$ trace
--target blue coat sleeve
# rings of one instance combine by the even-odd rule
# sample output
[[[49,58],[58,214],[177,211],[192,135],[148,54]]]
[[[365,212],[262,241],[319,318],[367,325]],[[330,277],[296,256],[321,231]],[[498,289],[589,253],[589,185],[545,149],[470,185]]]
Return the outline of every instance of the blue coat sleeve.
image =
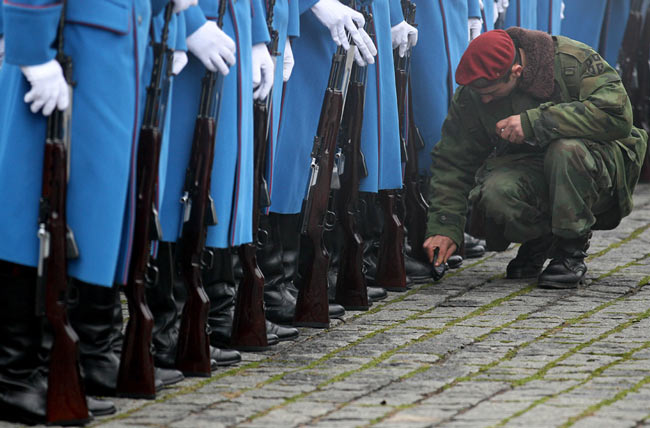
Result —
[[[193,34],[197,29],[207,22],[205,15],[202,10],[199,6],[192,6],[184,11],[183,15],[185,18],[185,26],[186,36]]]
[[[3,11],[2,4],[3,3],[0,3],[0,35],[1,37],[4,33],[3,32],[3,16],[2,9]]]
[[[479,2],[478,0],[468,0],[468,18],[481,18],[481,14]]]
[[[300,5],[299,0],[288,0],[289,12],[289,17],[287,33],[288,37],[300,37],[300,12],[299,7]]]
[[[180,51],[187,51],[186,38],[186,23],[184,15],[184,12],[180,12],[176,18],[177,22],[177,26],[176,41],[174,49]]]
[[[169,1],[170,0],[151,0],[152,17],[153,16],[155,16],[163,10],[166,5]]]
[[[299,0],[299,13],[301,14],[310,9],[314,4],[318,2],[318,0]]]
[[[401,6],[401,0],[390,0],[390,21],[391,27],[398,24],[404,20],[403,12]]]
[[[262,0],[252,0],[252,4],[253,8],[252,13],[252,44],[254,45],[260,43],[268,43],[270,40],[270,38],[266,21],[266,17],[265,10],[262,3]]]
[[[5,62],[17,65],[36,65],[44,63],[54,58],[56,54],[53,44],[56,37],[57,28],[61,15],[62,3],[55,0],[15,0],[10,3],[5,1],[3,11],[5,42]]]

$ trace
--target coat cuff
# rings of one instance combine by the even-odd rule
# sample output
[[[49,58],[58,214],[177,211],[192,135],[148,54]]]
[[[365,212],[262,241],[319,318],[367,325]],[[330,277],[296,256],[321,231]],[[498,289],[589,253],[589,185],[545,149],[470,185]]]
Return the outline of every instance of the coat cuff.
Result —
[[[527,112],[522,112],[520,115],[521,123],[523,130],[524,134],[524,138],[527,140],[533,140],[535,137],[532,126],[528,117]]]
[[[193,6],[185,10],[183,14],[185,18],[186,36],[193,34],[199,28],[207,22],[207,19],[199,6]]]
[[[253,0],[252,28],[252,45],[263,43],[268,43],[270,40],[270,36],[268,31],[268,27],[266,23],[265,15],[264,10],[262,4],[260,0]]]
[[[403,21],[404,21],[404,18],[400,0],[390,0],[390,7],[389,11],[390,15],[390,23],[391,27],[393,27]]]
[[[17,3],[6,2],[2,5],[4,25],[6,62],[16,65],[25,66],[43,64],[56,57],[56,51],[53,47],[53,43],[56,38],[57,29],[61,15],[62,4],[58,3],[40,6],[24,6]],[[29,37],[24,36],[29,33]]]
[[[464,240],[464,232],[465,218],[455,214],[447,213],[442,213],[429,213],[429,217],[427,223],[427,231],[425,239],[432,236],[439,235],[446,236],[453,240],[458,247]]]
[[[302,14],[306,11],[309,10],[312,6],[318,2],[318,0],[300,0],[299,7],[299,13]]]

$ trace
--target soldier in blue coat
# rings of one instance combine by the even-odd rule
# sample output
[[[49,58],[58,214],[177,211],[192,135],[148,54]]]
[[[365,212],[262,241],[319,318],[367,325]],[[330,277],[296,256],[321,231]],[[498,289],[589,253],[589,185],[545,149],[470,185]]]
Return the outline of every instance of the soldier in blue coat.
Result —
[[[438,1],[415,1],[417,6],[416,19],[419,30],[418,44],[413,50],[412,59],[411,80],[413,87],[413,101],[415,121],[425,142],[425,147],[419,152],[420,175],[429,175],[430,158],[429,153],[440,138],[441,129],[451,97],[456,87],[453,77],[457,64],[468,43],[468,30],[469,18],[481,17],[478,0],[440,0]]]
[[[538,21],[537,14],[538,4],[537,6],[538,0],[510,0],[506,13],[505,22],[505,28],[508,28],[512,26],[516,26],[534,30],[537,29]]]
[[[537,0],[537,30],[543,31],[553,35],[560,35],[561,24],[562,0]]]
[[[126,203],[132,178],[131,162],[137,141],[141,74],[152,9],[160,11],[167,1],[151,2],[147,0],[97,1],[91,6],[80,0],[68,0],[65,17],[64,50],[73,59],[74,101],[71,123],[70,174],[67,195],[67,220],[76,237],[81,257],[68,263],[68,272],[73,278],[79,292],[77,309],[70,310],[70,319],[80,338],[80,352],[85,374],[86,392],[93,395],[105,392],[115,386],[117,365],[110,345],[113,311],[117,295],[114,284],[119,276],[117,266],[120,253],[128,247],[128,238],[122,241],[121,229],[131,220],[127,214]],[[0,122],[0,192],[4,198],[0,213],[4,226],[0,231],[1,288],[0,337],[1,358],[0,367],[0,414],[3,418],[42,422],[45,415],[46,363],[37,356],[41,345],[41,319],[33,316],[38,249],[37,228],[46,121],[43,115],[49,115],[55,108],[64,109],[71,103],[60,65],[53,59],[56,53],[53,48],[62,11],[61,2],[46,0],[20,0],[2,5],[7,59],[0,72]]]

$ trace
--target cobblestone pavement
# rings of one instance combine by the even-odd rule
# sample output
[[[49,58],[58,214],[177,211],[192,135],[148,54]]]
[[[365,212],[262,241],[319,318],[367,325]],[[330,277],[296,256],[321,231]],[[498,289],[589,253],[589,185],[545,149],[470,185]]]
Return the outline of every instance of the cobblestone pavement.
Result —
[[[350,312],[327,330],[302,329],[298,342],[282,343],[269,352],[243,354],[244,361],[235,368],[218,370],[210,379],[187,379],[176,387],[163,391],[155,401],[115,399],[119,414],[95,420],[93,426],[110,427],[273,427],[277,426],[356,427],[650,427],[650,237],[650,185],[642,185],[636,193],[636,210],[614,231],[595,232],[589,252],[587,286],[577,290],[544,290],[536,288],[535,282],[504,280],[504,267],[517,251],[514,246],[504,253],[490,253],[480,259],[466,261],[463,267],[448,274],[442,282],[417,286],[405,293],[393,293],[366,312]]]

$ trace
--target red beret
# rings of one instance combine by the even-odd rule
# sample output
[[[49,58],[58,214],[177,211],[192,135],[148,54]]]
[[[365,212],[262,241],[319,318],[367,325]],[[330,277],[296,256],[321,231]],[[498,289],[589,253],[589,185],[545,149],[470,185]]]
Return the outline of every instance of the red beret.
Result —
[[[457,68],[455,75],[456,82],[460,85],[467,85],[478,79],[482,78],[489,81],[498,79],[504,76],[512,66],[515,56],[515,47],[512,39],[504,30],[493,30],[482,34],[477,37],[471,42],[463,55]]]

